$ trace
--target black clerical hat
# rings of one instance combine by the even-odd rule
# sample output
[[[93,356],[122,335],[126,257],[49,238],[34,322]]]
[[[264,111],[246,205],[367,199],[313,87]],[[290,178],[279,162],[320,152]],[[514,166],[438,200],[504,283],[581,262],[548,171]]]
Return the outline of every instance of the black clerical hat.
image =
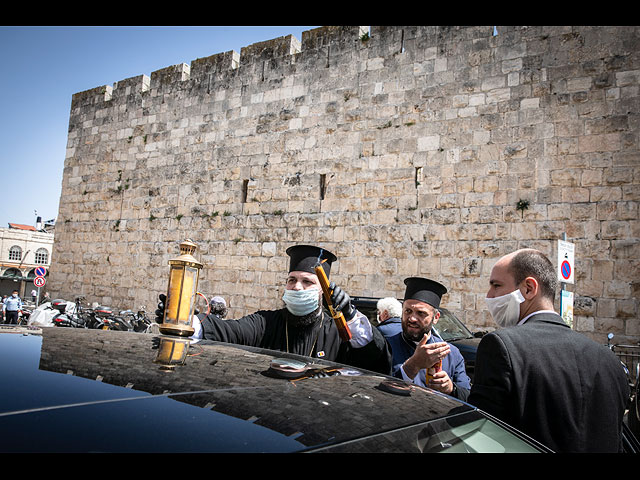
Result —
[[[323,260],[327,260],[322,265],[326,275],[329,276],[331,263],[338,259],[334,254],[325,249],[318,247],[306,245],[297,245],[288,248],[286,252],[290,257],[290,263],[289,272],[294,271],[303,271],[315,274],[315,267],[320,264]]]
[[[404,280],[406,288],[404,300],[412,299],[424,302],[438,309],[441,298],[447,291],[445,286],[437,282],[429,279],[417,277],[411,277]]]

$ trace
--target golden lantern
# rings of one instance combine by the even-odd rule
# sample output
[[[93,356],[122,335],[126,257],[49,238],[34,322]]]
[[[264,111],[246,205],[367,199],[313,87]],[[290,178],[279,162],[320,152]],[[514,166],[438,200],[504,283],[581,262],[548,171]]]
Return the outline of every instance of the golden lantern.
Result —
[[[184,365],[189,348],[189,339],[183,338],[178,338],[160,337],[160,342],[158,348],[158,352],[154,363],[161,364],[165,370],[171,369],[178,365]]]
[[[192,319],[195,303],[199,273],[203,265],[192,256],[197,246],[190,240],[185,240],[180,245],[180,256],[169,261],[170,271],[165,310],[162,324],[159,325],[160,333],[185,337],[193,335]]]

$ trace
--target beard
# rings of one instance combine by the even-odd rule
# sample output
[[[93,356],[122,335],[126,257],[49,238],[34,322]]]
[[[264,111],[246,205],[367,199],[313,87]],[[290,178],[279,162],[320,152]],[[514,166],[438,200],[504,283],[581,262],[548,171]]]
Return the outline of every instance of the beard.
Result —
[[[422,340],[424,334],[429,334],[431,330],[431,324],[428,328],[424,328],[416,330],[414,329],[410,330],[403,328],[403,335],[406,339],[416,343]]]
[[[293,326],[298,327],[304,327],[312,325],[316,323],[323,315],[323,309],[321,305],[317,309],[312,312],[302,316],[298,316],[291,313],[285,306],[284,309],[284,313],[288,323]]]

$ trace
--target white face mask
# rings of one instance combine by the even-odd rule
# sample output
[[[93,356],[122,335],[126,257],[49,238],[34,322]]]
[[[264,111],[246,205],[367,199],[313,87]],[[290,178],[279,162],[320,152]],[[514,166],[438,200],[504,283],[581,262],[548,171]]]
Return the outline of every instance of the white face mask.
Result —
[[[284,294],[282,298],[286,305],[286,306],[290,313],[297,316],[304,316],[316,310],[319,305],[319,289],[314,288],[303,290],[285,290]]]
[[[519,289],[518,289],[508,294],[494,298],[485,298],[485,301],[490,312],[495,322],[501,327],[506,327],[515,325],[519,322],[520,308],[520,304],[525,301]]]

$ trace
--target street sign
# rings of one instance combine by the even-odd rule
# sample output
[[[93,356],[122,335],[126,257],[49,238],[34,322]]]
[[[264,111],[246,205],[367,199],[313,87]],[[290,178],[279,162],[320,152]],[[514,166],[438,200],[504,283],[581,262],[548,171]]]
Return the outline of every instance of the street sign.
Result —
[[[566,260],[563,260],[561,264],[561,276],[564,281],[567,281],[571,276],[571,267],[570,263]]]
[[[42,287],[45,285],[46,281],[44,277],[40,276],[39,276],[34,279],[34,285],[37,287]]]
[[[558,240],[558,280],[564,283],[574,283],[574,258],[575,244],[561,240]]]
[[[573,292],[569,292],[568,290],[561,290],[561,294],[560,305],[561,315],[564,321],[569,327],[573,328],[573,315],[574,297]]]
[[[35,269],[35,275],[38,277],[43,277],[46,275],[47,271],[45,267],[40,266]]]

